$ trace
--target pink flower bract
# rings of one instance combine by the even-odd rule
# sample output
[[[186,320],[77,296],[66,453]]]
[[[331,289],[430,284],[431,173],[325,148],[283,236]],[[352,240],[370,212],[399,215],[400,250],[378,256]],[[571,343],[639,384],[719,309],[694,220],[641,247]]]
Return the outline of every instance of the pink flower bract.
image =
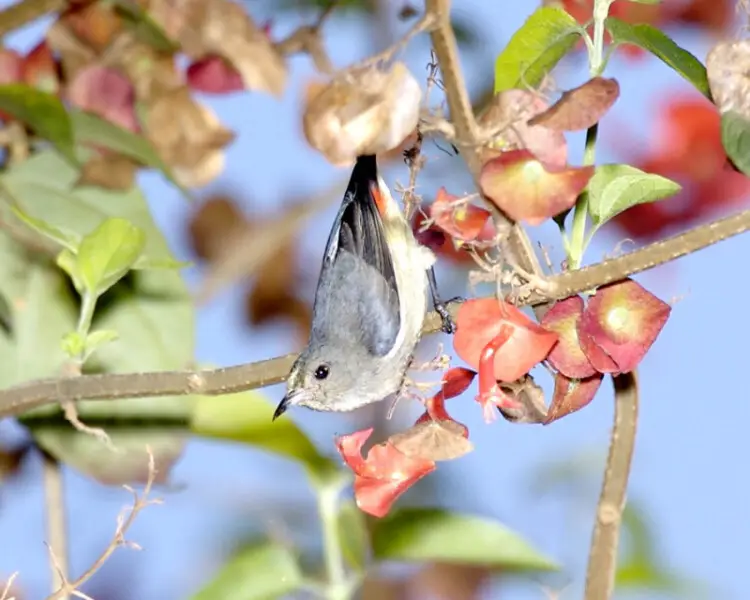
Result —
[[[592,166],[557,169],[543,163],[527,150],[512,150],[501,154],[485,163],[480,174],[480,185],[483,193],[512,219],[525,222],[531,225],[538,225],[550,218],[572,207],[594,173],[595,168]]]
[[[353,433],[337,438],[336,443],[339,452],[346,463],[355,474],[354,491],[356,504],[362,511],[377,517],[385,516],[396,499],[421,478],[435,470],[436,466],[434,461],[407,456],[388,442],[372,447],[365,459],[361,453],[361,449],[372,433],[373,427]]]

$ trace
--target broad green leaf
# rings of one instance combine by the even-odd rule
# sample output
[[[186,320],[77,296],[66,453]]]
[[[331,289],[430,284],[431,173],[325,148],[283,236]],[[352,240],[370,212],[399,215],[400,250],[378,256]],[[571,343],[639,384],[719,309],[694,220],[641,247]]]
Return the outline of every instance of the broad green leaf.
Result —
[[[425,508],[405,508],[396,511],[384,519],[376,521],[372,533],[372,546],[375,558],[382,560],[397,560],[427,562],[447,562],[480,565],[507,570],[555,570],[559,568],[554,562],[533,548],[517,534],[493,520],[451,512],[446,510]]]
[[[15,83],[0,85],[0,109],[27,125],[41,137],[51,142],[67,160],[74,164],[78,164],[74,147],[74,137],[69,115],[61,101],[56,95],[45,92],[24,84]]]
[[[73,252],[67,248],[63,248],[58,254],[56,258],[56,264],[69,276],[73,283],[75,288],[81,296],[85,293],[85,287],[79,271],[77,258]]]
[[[157,269],[169,269],[178,270],[189,267],[194,264],[190,261],[180,261],[173,259],[156,259],[140,256],[132,267],[134,270]]]
[[[65,276],[53,265],[28,259],[20,254],[14,259],[3,256],[4,264],[0,265],[0,285],[11,300],[12,313],[11,352],[3,355],[1,362],[13,366],[0,385],[5,387],[33,379],[59,375],[67,358],[60,343],[65,334],[75,329],[77,312],[75,298],[66,284]]]
[[[126,274],[139,257],[145,245],[145,236],[144,232],[124,219],[116,218],[108,218],[81,240],[77,255],[78,272],[88,292],[97,296],[102,294]]]
[[[188,191],[176,181],[168,165],[162,160],[149,140],[143,136],[123,128],[94,114],[78,110],[71,110],[70,115],[75,140],[77,144],[90,144],[101,146],[131,158],[145,166],[159,170],[165,177],[185,194],[189,195]]]
[[[139,189],[135,187],[127,191],[112,191],[96,187],[76,188],[75,184],[79,177],[79,172],[64,161],[56,151],[42,151],[0,175],[0,181],[23,213],[35,219],[43,221],[73,239],[81,239],[109,217],[123,218],[146,233],[146,242],[143,254],[144,260],[169,261],[175,260],[161,234],[153,221],[145,199]]]
[[[104,344],[118,339],[119,335],[116,331],[110,330],[99,330],[91,332],[86,338],[85,345],[88,352],[92,351]]]
[[[156,483],[165,483],[168,479],[170,469],[180,457],[189,434],[186,430],[162,429],[155,426],[122,426],[85,422],[90,426],[103,426],[116,450],[109,449],[103,442],[92,435],[77,432],[65,420],[57,419],[54,423],[46,420],[25,422],[31,429],[36,443],[53,456],[57,457],[68,465],[106,485],[120,485],[126,483],[143,483],[147,482],[149,458],[147,446],[154,456]]]
[[[739,170],[746,175],[750,176],[750,122],[738,113],[733,111],[728,111],[721,116],[721,124],[722,144],[728,156]]]
[[[282,597],[298,589],[303,584],[303,577],[296,559],[289,549],[275,542],[264,542],[246,547],[233,556],[219,571],[210,582],[197,593],[192,596],[191,600],[270,600]]]
[[[578,22],[563,9],[554,7],[543,7],[536,10],[516,32],[495,61],[495,94],[509,89],[534,87],[540,83],[574,45],[581,35],[582,30]]]
[[[80,241],[80,237],[74,234],[63,231],[40,219],[31,216],[25,213],[20,207],[14,203],[9,206],[14,215],[29,227],[41,235],[58,243],[72,252],[76,252]]]
[[[336,468],[333,462],[321,455],[305,434],[289,419],[282,419],[272,422],[274,407],[264,396],[257,392],[246,392],[221,396],[197,396],[192,418],[191,429],[196,435],[230,440],[255,446],[300,462],[314,475],[323,476]]]
[[[364,571],[367,563],[369,548],[369,536],[365,514],[360,510],[351,499],[341,503],[338,518],[339,541],[344,557],[351,567],[358,571]]]
[[[677,45],[673,40],[660,30],[648,24],[630,24],[613,17],[607,17],[605,25],[611,36],[614,44],[630,43],[647,50],[696,87],[703,94],[711,100],[710,90],[705,67],[694,55]]]
[[[672,196],[682,190],[680,185],[662,176],[646,173],[636,168],[626,165],[611,164],[598,166],[587,187],[589,212],[595,225],[599,226],[631,207],[636,205],[658,201]]]

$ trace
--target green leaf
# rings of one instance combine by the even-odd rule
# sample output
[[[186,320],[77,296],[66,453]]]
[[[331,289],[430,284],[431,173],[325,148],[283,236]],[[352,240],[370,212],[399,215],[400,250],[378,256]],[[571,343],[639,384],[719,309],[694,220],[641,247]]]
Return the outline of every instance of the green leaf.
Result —
[[[252,545],[241,550],[226,563],[206,586],[192,596],[191,600],[269,600],[279,598],[296,590],[303,584],[303,578],[295,556],[285,547],[272,541]]]
[[[144,232],[124,219],[116,218],[109,218],[81,240],[77,255],[78,271],[86,289],[93,295],[98,296],[102,294],[126,274],[139,257],[145,245],[145,236]]]
[[[161,429],[140,424],[136,427],[118,426],[104,427],[117,451],[111,449],[93,435],[77,432],[65,421],[58,419],[55,423],[47,420],[23,422],[31,428],[36,443],[53,456],[57,457],[71,467],[90,476],[103,485],[120,485],[124,483],[145,483],[148,478],[148,446],[154,457],[156,472],[155,482],[159,484],[167,482],[170,470],[181,455],[188,436],[186,431],[176,432],[171,428]]]
[[[132,267],[135,270],[141,270],[152,269],[156,270],[161,269],[165,269],[178,270],[189,267],[194,264],[190,261],[181,261],[167,258],[163,259],[157,259],[140,256]]]
[[[179,46],[170,39],[163,30],[151,17],[147,12],[134,2],[123,0],[115,0],[114,5],[116,11],[126,24],[132,28],[136,37],[159,52],[169,54],[173,54],[180,50]]]
[[[0,109],[27,125],[41,137],[51,142],[68,161],[77,165],[78,161],[75,153],[73,132],[69,116],[63,104],[57,96],[24,84],[17,84],[0,84]]]
[[[384,519],[376,521],[372,533],[372,546],[375,558],[382,560],[397,560],[427,562],[447,562],[480,565],[507,570],[555,570],[559,568],[554,562],[533,548],[518,535],[493,520],[436,509],[422,508],[406,508],[396,511]]]
[[[578,22],[563,9],[554,7],[543,7],[536,10],[514,34],[505,48],[496,59],[495,68],[495,94],[509,89],[533,87],[539,84],[575,44],[582,32]]]
[[[230,440],[255,446],[276,454],[301,462],[313,476],[324,477],[337,468],[333,462],[320,454],[306,435],[289,419],[281,419],[275,422],[271,420],[274,410],[273,405],[257,391],[220,396],[197,396],[190,427],[195,434],[208,437]]]
[[[750,122],[737,112],[733,111],[728,111],[721,116],[721,127],[722,143],[727,155],[738,169],[744,174],[750,176]]]
[[[175,260],[160,231],[152,220],[145,198],[136,186],[126,191],[107,190],[97,187],[75,188],[80,172],[68,164],[55,151],[44,151],[36,154],[29,159],[0,174],[0,181],[21,211],[32,218],[42,221],[71,239],[79,240],[101,224],[108,216],[125,219],[145,233],[146,243],[142,256],[142,260],[167,261]],[[0,202],[0,213],[3,206]]]
[[[189,192],[177,182],[169,166],[162,160],[149,140],[143,136],[123,128],[94,114],[78,110],[71,110],[70,115],[76,144],[90,144],[104,147],[108,149],[133,159],[143,165],[158,170],[172,183],[189,197]]]
[[[703,94],[711,100],[711,96],[705,66],[692,54],[679,46],[663,32],[649,24],[630,24],[613,17],[608,17],[605,22],[605,26],[612,37],[614,44],[630,43],[645,49],[661,60],[681,76],[692,84]]]
[[[68,356],[72,358],[77,357],[83,354],[85,350],[85,339],[77,332],[70,332],[64,336],[61,343],[62,350]]]
[[[56,258],[56,263],[70,278],[79,294],[82,295],[85,291],[85,287],[78,268],[78,263],[75,254],[65,247],[58,254]]]
[[[345,559],[354,570],[365,571],[369,546],[369,535],[365,515],[351,499],[341,503],[338,518],[338,529],[340,538],[339,542]]]
[[[92,332],[86,337],[85,344],[87,350],[92,351],[106,343],[117,340],[119,336],[118,332],[111,330],[98,330]]]
[[[595,225],[600,226],[618,214],[636,205],[658,201],[672,196],[681,190],[680,185],[662,176],[646,173],[636,168],[626,165],[611,164],[598,166],[588,185],[588,202],[589,212]]]
[[[67,249],[73,252],[77,251],[78,244],[80,243],[80,236],[63,231],[40,219],[27,215],[17,204],[13,203],[10,206],[11,210],[16,217],[29,227],[41,235],[58,243]]]

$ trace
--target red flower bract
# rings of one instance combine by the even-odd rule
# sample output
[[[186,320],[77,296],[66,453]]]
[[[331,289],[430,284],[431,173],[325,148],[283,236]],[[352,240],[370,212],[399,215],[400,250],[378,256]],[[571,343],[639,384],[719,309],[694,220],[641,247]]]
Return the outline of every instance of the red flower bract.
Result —
[[[595,368],[601,372],[623,373],[635,369],[656,339],[667,320],[672,308],[632,280],[627,279],[620,282],[601,287],[589,301],[578,323],[578,334],[584,351]]]
[[[599,373],[593,376],[581,380],[568,378],[558,372],[555,378],[555,384],[553,398],[546,419],[542,422],[546,425],[583,408],[592,401],[602,383],[603,375]]]
[[[577,197],[587,185],[595,170],[594,166],[557,168],[544,164],[527,150],[511,150],[491,159],[484,164],[479,181],[483,193],[511,218],[517,221],[524,221],[531,225],[538,225],[573,206]]]
[[[579,296],[573,296],[555,303],[552,307],[544,316],[541,322],[542,326],[559,334],[558,340],[547,357],[547,361],[557,370],[567,377],[574,378],[583,378],[592,376],[597,372],[584,352],[578,339],[577,326],[584,309],[583,299]]]
[[[26,55],[21,66],[21,78],[25,84],[42,91],[52,94],[56,94],[60,88],[60,81],[57,75],[57,64],[46,40],[42,40]]]
[[[455,240],[461,242],[474,240],[478,237],[490,217],[489,211],[466,202],[458,204],[456,202],[459,198],[448,193],[442,186],[438,191],[435,199],[430,208],[430,215],[436,225]]]
[[[369,452],[366,458],[362,458],[361,449],[372,433],[373,427],[336,438],[337,448],[342,457],[355,474],[354,491],[356,504],[362,511],[377,517],[385,516],[396,499],[418,480],[435,470],[436,466],[434,461],[407,456],[387,442],[374,446]]]
[[[210,56],[197,61],[189,65],[186,71],[186,80],[190,88],[197,91],[213,94],[224,94],[246,89],[241,76],[237,70],[220,56]]]
[[[138,132],[140,128],[135,111],[135,89],[129,79],[121,72],[113,68],[93,64],[78,71],[72,81],[67,86],[67,96],[69,101],[83,110],[93,113],[127,130]]]
[[[493,298],[468,299],[461,305],[456,316],[457,330],[453,338],[455,352],[471,367],[478,370],[480,365],[480,359],[487,345],[498,336],[504,325],[512,327],[512,335],[494,355],[494,376],[497,381],[512,382],[524,375],[535,365],[546,358],[558,338],[558,334],[547,330],[534,322],[515,306]]]

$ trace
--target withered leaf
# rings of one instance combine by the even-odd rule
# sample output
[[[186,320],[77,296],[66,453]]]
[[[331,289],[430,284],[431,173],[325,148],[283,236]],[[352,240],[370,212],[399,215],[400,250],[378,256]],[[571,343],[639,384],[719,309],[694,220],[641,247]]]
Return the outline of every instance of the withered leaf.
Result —
[[[191,243],[194,250],[201,259],[211,262],[221,256],[223,249],[232,243],[232,239],[237,235],[241,234],[249,224],[245,216],[230,196],[216,195],[201,204],[190,220],[188,227]]]
[[[211,55],[220,55],[232,64],[240,74],[247,89],[268,92],[278,97],[282,94],[286,86],[288,71],[285,59],[268,38],[264,31],[258,27],[242,6],[229,0],[152,0],[149,10],[150,16],[164,31],[168,37],[178,42],[184,52],[191,58],[196,60]]]
[[[199,104],[193,99],[188,88],[184,86],[161,96],[152,104],[146,107],[145,128],[148,137],[164,161],[170,166],[177,181],[186,187],[197,187],[207,184],[220,174],[224,166],[224,155],[223,148],[235,138],[234,133],[223,127],[214,112],[207,107]]]
[[[115,191],[129,190],[134,184],[136,175],[139,165],[130,158],[115,154],[108,153],[106,154],[93,156],[83,165],[80,176],[75,186],[96,186]]]
[[[720,112],[735,111],[747,119],[750,119],[750,40],[737,40],[733,41],[722,41],[716,44],[708,54],[706,60],[707,75],[712,97]]]
[[[418,123],[422,89],[403,63],[397,62],[389,69],[378,66],[366,67],[342,73],[322,89],[315,84],[308,86],[303,119],[303,127],[306,138],[312,147],[319,151],[335,166],[352,163],[358,155],[385,153],[400,145],[415,129]]]
[[[401,452],[409,456],[435,461],[444,461],[456,459],[472,451],[474,446],[463,434],[463,429],[461,425],[453,421],[444,420],[436,421],[431,419],[415,425],[407,430],[390,436],[388,441]]]
[[[520,404],[520,408],[498,408],[505,419],[513,423],[524,423],[537,424],[545,422],[547,415],[547,408],[545,402],[543,389],[536,383],[531,375],[526,375],[513,383],[502,383],[501,388],[504,392],[512,394],[514,399]]]
[[[618,82],[612,78],[595,77],[578,87],[564,92],[559,100],[547,110],[529,120],[529,125],[542,125],[550,129],[561,131],[574,131],[587,129],[597,123],[606,113],[618,98],[620,91]]]

